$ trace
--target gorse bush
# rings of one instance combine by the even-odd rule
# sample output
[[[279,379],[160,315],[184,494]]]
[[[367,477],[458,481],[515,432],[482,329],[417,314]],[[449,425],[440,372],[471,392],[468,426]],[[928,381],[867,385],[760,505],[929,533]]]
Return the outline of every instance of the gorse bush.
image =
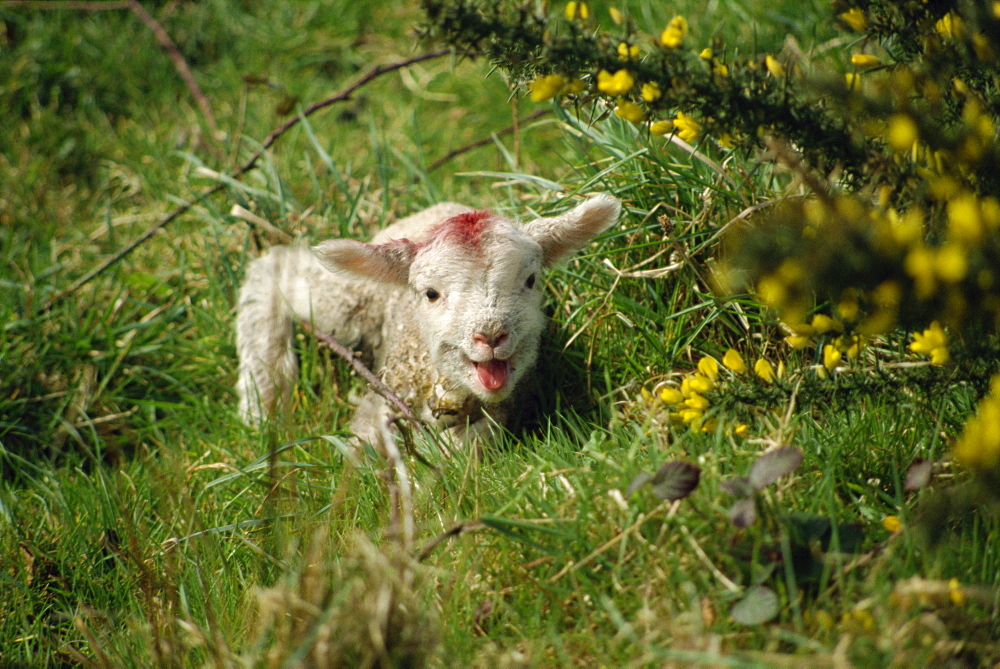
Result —
[[[613,7],[600,17],[586,2],[572,2],[546,9],[525,3],[487,3],[474,0],[424,0],[427,34],[444,40],[466,56],[490,58],[536,101],[554,100],[592,119],[614,115],[652,135],[672,135],[712,155],[766,158],[792,175],[782,200],[749,218],[750,224],[728,235],[725,271],[718,278],[729,291],[750,287],[761,303],[778,311],[791,348],[813,352],[819,378],[859,359],[878,366],[880,355],[862,355],[874,337],[883,342],[901,327],[914,331],[909,349],[937,365],[974,358],[980,380],[996,370],[993,334],[1000,320],[1000,143],[996,140],[1000,101],[1000,2],[833,2],[831,18],[842,34],[818,63],[792,48],[776,54],[746,53],[715,38],[709,43],[694,43],[688,17],[675,15],[658,34],[642,34],[632,19]],[[671,415],[695,415],[699,399],[667,389],[686,409]],[[775,377],[771,364],[762,358],[757,376],[767,384]],[[962,458],[980,468],[998,460],[993,455]],[[982,441],[985,451],[1000,450]]]

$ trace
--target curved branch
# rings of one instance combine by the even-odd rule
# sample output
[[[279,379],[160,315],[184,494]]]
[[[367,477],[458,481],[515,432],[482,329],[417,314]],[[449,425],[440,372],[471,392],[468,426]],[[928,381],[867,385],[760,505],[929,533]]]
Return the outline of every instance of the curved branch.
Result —
[[[194,98],[208,126],[213,140],[218,140],[218,129],[211,106],[207,97],[198,84],[193,73],[176,44],[157,19],[152,16],[137,0],[128,0],[128,6],[138,19],[150,30],[161,47],[166,53],[174,64],[176,70]]]
[[[416,63],[440,57],[451,53],[451,49],[440,49],[389,64],[377,66],[341,91],[308,107],[299,115],[289,120],[271,132],[257,151],[245,162],[228,176],[233,179],[238,178],[255,167],[258,160],[280,137],[304,118],[328,106],[349,99],[354,92],[376,78]],[[65,289],[55,294],[42,306],[41,313],[49,312],[56,303],[76,292],[110,267],[116,264],[176,219],[187,212],[197,204],[220,191],[226,186],[223,182],[203,191],[194,200],[181,204],[159,221],[141,234],[112,257],[106,260]]]

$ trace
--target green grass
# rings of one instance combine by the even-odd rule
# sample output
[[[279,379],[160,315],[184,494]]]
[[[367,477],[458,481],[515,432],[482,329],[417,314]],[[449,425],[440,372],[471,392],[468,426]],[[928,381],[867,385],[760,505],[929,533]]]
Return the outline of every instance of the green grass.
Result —
[[[784,357],[793,376],[814,360],[804,353],[785,356],[776,325],[744,296],[720,296],[709,279],[722,226],[746,209],[781,195],[789,178],[748,157],[687,155],[615,119],[588,124],[559,111],[532,122],[430,172],[435,158],[508,127],[514,106],[523,120],[538,106],[515,100],[486,64],[432,61],[372,83],[350,101],[311,116],[278,142],[251,174],[212,197],[47,313],[39,309],[52,295],[117,251],[174,206],[216,183],[201,167],[225,173],[246,158],[288,114],[336,91],[370,66],[412,55],[417,8],[366,3],[201,3],[158,3],[154,10],[200,79],[224,137],[211,138],[188,92],[145,28],[127,12],[79,13],[2,8],[1,97],[15,120],[0,129],[0,293],[0,664],[42,666],[82,663],[106,666],[293,665],[308,658],[348,664],[424,662],[439,666],[658,666],[697,662],[733,665],[828,664],[841,657],[863,666],[953,660],[984,664],[1000,660],[1000,558],[996,515],[970,512],[949,520],[946,542],[935,548],[919,532],[919,518],[962,472],[947,463],[949,445],[984,389],[948,370],[922,377],[849,375],[828,383],[784,381],[778,389],[735,377],[717,407],[721,428],[707,434],[667,425],[639,393],[691,371],[703,354]],[[573,194],[612,191],[627,204],[621,226],[549,279],[551,327],[536,384],[544,396],[542,416],[480,457],[461,452],[445,460],[430,443],[417,444],[426,461],[407,459],[415,537],[401,541],[382,462],[347,457],[343,431],[359,381],[313,341],[300,336],[301,376],[288,422],[262,434],[244,428],[235,417],[233,307],[243,268],[266,242],[228,211],[237,202],[295,236],[362,235],[441,198],[517,212],[550,212],[568,205]],[[789,32],[809,51],[829,40],[825,3],[723,3],[710,19],[692,19],[692,34],[775,52]],[[724,481],[746,474],[762,451],[778,439],[802,449],[803,464],[759,495],[760,522],[742,530],[731,524]],[[674,505],[657,499],[648,485],[624,497],[634,477],[678,458],[698,465],[702,478],[694,495]],[[861,544],[841,553],[816,540],[794,565],[788,513],[831,521],[835,545],[857,531]],[[746,587],[760,582],[777,592],[780,609],[769,624],[743,625],[730,616]],[[940,460],[930,489],[904,491],[905,471],[919,457]],[[649,31],[668,20],[674,9],[632,2],[631,13]],[[933,589],[953,577],[968,589],[968,603],[956,604]],[[901,358],[905,346],[895,339],[880,344],[883,359]],[[726,429],[735,419],[750,423],[750,439],[731,436]],[[891,514],[907,528],[892,538],[881,524]],[[395,655],[379,657],[380,637]],[[679,264],[660,276],[642,271]],[[904,585],[924,593],[907,600]]]

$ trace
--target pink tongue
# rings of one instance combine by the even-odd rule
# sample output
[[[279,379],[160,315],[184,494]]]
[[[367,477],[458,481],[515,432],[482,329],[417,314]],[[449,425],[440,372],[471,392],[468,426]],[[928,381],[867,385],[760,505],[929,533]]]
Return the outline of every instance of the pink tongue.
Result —
[[[506,382],[508,373],[508,367],[506,361],[494,359],[486,362],[478,363],[476,366],[479,382],[488,390],[494,391],[503,387]]]

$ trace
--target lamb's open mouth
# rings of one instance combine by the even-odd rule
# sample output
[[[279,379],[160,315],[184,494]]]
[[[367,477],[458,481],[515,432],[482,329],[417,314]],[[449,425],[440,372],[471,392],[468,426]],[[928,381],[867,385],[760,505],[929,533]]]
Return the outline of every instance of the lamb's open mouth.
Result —
[[[496,392],[504,388],[508,381],[511,369],[511,359],[502,360],[494,358],[490,360],[481,362],[470,361],[475,370],[477,378],[481,385],[487,390],[491,392]]]

